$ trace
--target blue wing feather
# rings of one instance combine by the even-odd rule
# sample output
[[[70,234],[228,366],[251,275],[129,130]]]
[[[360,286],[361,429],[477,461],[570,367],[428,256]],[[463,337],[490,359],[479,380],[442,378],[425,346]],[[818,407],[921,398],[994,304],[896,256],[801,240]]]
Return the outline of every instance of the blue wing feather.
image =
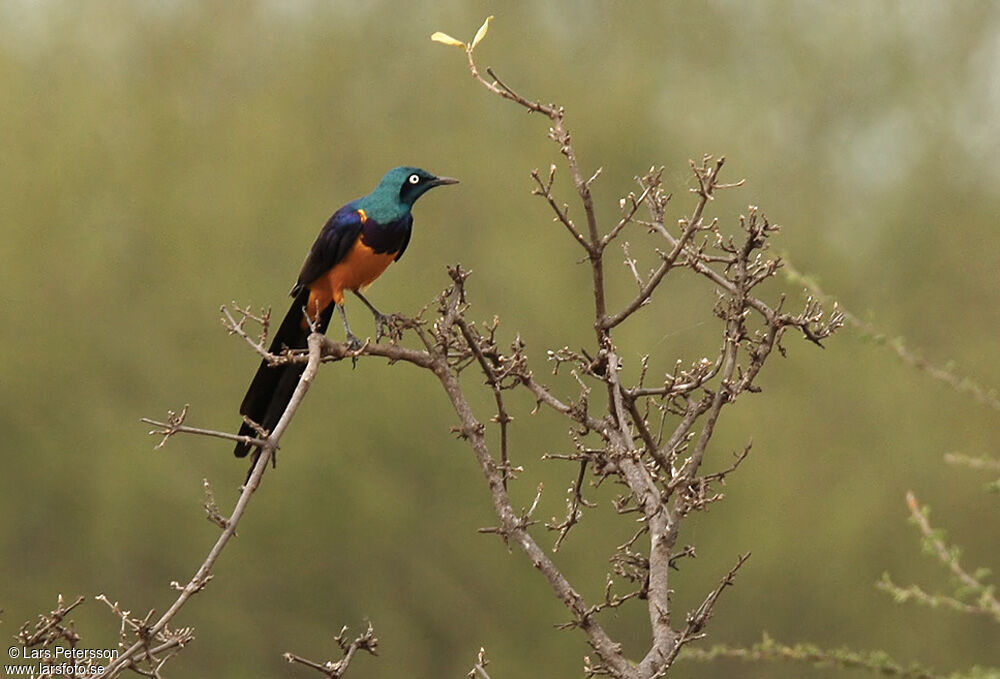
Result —
[[[303,288],[319,278],[345,257],[361,233],[363,222],[352,202],[345,205],[335,212],[320,231],[304,262],[296,283],[290,294],[294,296]]]

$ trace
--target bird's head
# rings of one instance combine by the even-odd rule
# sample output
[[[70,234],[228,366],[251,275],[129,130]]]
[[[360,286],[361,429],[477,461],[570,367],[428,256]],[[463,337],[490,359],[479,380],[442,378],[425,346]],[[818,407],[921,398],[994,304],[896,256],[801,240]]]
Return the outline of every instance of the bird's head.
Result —
[[[384,175],[375,191],[380,194],[391,196],[406,206],[411,207],[419,197],[432,188],[436,186],[459,183],[457,179],[446,177],[439,177],[422,169],[408,166],[395,167]]]

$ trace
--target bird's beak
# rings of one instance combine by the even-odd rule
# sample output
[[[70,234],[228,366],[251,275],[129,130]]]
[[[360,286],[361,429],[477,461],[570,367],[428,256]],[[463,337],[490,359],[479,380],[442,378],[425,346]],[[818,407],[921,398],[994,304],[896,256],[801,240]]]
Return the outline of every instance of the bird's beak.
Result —
[[[457,179],[448,177],[437,177],[428,183],[430,187],[444,185],[457,184],[460,182]]]

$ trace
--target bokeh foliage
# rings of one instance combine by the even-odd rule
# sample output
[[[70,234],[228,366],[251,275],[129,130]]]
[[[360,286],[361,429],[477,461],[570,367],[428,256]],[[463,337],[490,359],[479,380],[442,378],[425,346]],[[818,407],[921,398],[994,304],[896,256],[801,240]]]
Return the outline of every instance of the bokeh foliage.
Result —
[[[752,202],[785,228],[777,243],[849,308],[986,384],[1000,384],[995,348],[999,319],[1000,12],[995,5],[891,2],[527,3],[491,7],[484,3],[212,2],[0,2],[0,421],[4,470],[0,478],[0,605],[4,635],[64,595],[105,593],[135,609],[168,604],[167,582],[188,578],[217,531],[201,517],[201,478],[210,478],[221,503],[231,502],[245,470],[222,443],[179,438],[155,454],[137,418],[191,403],[193,425],[236,427],[236,407],[257,360],[215,320],[220,302],[282,306],[306,248],[331,209],[368,189],[387,167],[405,162],[463,179],[461,187],[420,202],[411,250],[372,290],[373,302],[412,314],[446,284],[444,265],[458,261],[475,272],[469,284],[479,317],[499,315],[510,338],[519,331],[541,370],[545,350],[587,341],[587,270],[531,189],[528,171],[555,159],[543,123],[472,87],[460,55],[427,40],[433,30],[469,35],[489,12],[498,17],[477,55],[525,94],[564,105],[582,163],[606,168],[595,189],[600,212],[611,219],[634,174],[663,163],[681,209],[690,183],[686,160],[708,151],[727,155],[729,178],[748,177],[747,186],[716,201],[713,215],[731,219]],[[208,588],[181,616],[200,636],[172,668],[180,677],[293,675],[281,652],[323,657],[339,627],[371,618],[382,641],[379,660],[359,659],[351,676],[463,676],[480,645],[488,646],[494,676],[577,676],[584,647],[578,635],[551,630],[566,614],[523,560],[474,530],[491,523],[488,498],[467,450],[447,433],[454,416],[423,374],[369,360],[325,367],[239,533]],[[911,487],[932,507],[971,565],[1000,563],[995,507],[986,515],[976,476],[941,464],[944,452],[976,454],[998,450],[997,416],[897,362],[884,348],[845,333],[821,352],[789,340],[790,355],[761,376],[765,392],[723,418],[714,454],[719,466],[752,435],[755,451],[727,489],[729,498],[687,528],[699,555],[677,577],[677,602],[694,606],[742,550],[754,552],[710,627],[714,640],[751,644],[765,630],[777,638],[883,650],[944,668],[1000,663],[993,630],[961,617],[896,606],[873,585],[887,569],[900,581],[935,582],[935,564],[917,559],[902,497]],[[663,366],[697,359],[718,344],[704,288],[682,283],[645,311],[645,327],[629,329],[623,350],[656,352]],[[528,504],[540,479],[546,486],[540,515],[558,516],[573,471],[538,456],[567,448],[562,423],[521,400],[511,432],[514,460],[530,467],[514,494]],[[617,525],[594,517],[559,552],[567,573],[599,594],[608,565],[594,554],[625,539]],[[76,616],[88,647],[114,643],[115,621],[94,602]],[[734,670],[745,676],[799,676],[803,668],[690,666],[688,677]],[[362,308],[353,308],[356,330],[370,322]],[[610,624],[628,635],[630,613]],[[632,283],[622,270],[621,300]]]

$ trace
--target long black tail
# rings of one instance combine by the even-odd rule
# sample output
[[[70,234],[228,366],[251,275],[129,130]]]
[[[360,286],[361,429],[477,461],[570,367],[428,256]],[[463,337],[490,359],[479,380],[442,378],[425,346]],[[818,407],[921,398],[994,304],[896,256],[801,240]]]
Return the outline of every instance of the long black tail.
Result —
[[[266,360],[262,360],[241,404],[240,413],[268,431],[273,430],[290,401],[304,368],[304,364],[285,364],[271,367]],[[295,297],[290,308],[273,338],[269,349],[273,355],[286,349],[307,349],[307,339],[312,330],[308,327],[303,327],[304,310],[309,294],[308,288],[304,287]],[[315,329],[320,332],[325,332],[335,305],[331,304],[320,315]],[[244,457],[255,448],[254,464],[258,456],[256,447],[240,442],[235,447],[234,453],[238,457]],[[240,435],[256,437],[257,433],[251,426],[244,422],[239,431]]]

